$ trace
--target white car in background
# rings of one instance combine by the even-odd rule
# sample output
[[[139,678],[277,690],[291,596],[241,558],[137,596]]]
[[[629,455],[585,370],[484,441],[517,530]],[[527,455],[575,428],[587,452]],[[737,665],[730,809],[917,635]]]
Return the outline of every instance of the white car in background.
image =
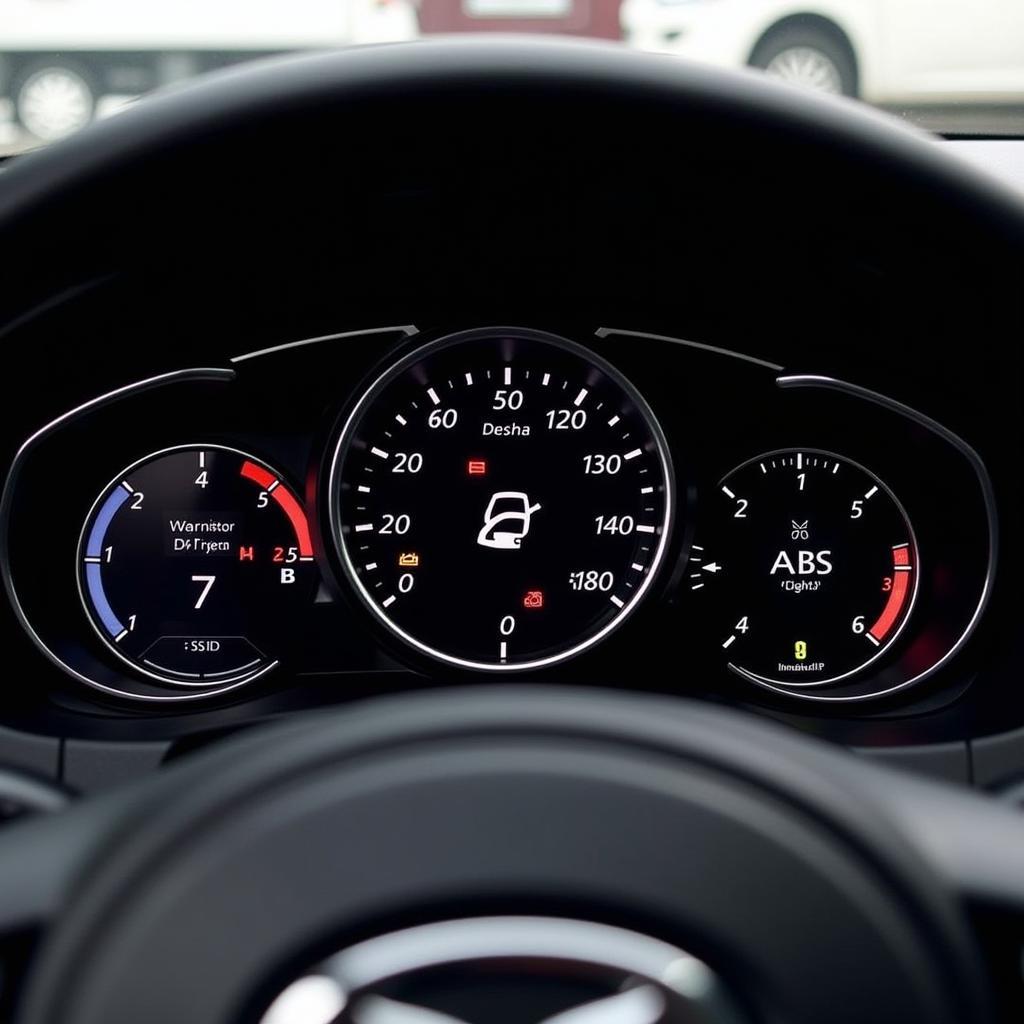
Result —
[[[0,103],[20,126],[38,141],[51,141],[68,134],[136,96],[205,71],[251,59],[285,52],[335,48],[346,45],[411,40],[419,34],[416,10],[410,0],[58,0],[3,0],[0,4]]]
[[[761,68],[779,77],[826,92],[856,96],[873,103],[895,104],[990,103],[1020,102],[1024,94],[1024,0],[810,0],[804,4],[793,0],[623,0],[621,19],[625,39],[638,48],[675,54],[723,66]]]

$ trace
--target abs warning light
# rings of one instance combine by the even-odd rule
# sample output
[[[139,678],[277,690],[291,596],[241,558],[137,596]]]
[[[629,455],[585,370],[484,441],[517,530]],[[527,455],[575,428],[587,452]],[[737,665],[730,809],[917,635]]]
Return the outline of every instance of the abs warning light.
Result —
[[[468,461],[468,475],[485,475],[487,471],[487,464],[485,460],[472,460],[472,459]]]

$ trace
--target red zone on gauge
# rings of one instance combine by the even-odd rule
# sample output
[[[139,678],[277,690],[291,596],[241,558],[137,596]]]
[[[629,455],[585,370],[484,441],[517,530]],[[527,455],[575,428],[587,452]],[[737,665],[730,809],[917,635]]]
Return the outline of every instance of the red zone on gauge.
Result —
[[[313,561],[313,549],[307,516],[296,498],[287,488],[279,486],[281,481],[265,468],[246,459],[241,468],[239,475],[256,483],[270,495],[284,511],[294,528],[298,545],[300,559]],[[275,547],[274,562],[283,561],[285,556],[279,547]]]
[[[911,592],[911,575],[914,568],[911,563],[909,542],[893,546],[893,576],[887,579],[890,589],[887,601],[880,615],[868,632],[869,638],[880,644],[886,637],[898,621]]]

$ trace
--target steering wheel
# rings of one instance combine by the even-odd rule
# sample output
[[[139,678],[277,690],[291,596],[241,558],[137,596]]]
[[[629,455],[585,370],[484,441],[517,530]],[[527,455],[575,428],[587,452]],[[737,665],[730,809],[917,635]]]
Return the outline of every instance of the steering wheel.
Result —
[[[0,933],[44,932],[19,1010],[19,1024],[331,1024],[429,1024],[721,1022],[978,1024],[991,1016],[989,979],[967,917],[969,907],[1024,911],[1024,821],[997,801],[887,770],[740,712],[668,698],[537,686],[447,690],[368,702],[255,729],[184,758],[144,781],[0,832]],[[621,126],[635,115],[715,126],[719,132],[786,138],[788,145],[865,167],[982,225],[995,244],[1020,250],[1024,216],[1015,200],[941,156],[933,145],[873,114],[764,83],[592,45],[474,40],[374,49],[227,73],[161,97],[12,167],[4,176],[0,228],[5,251],[47,249],[58,256],[7,285],[7,312],[85,276],[59,240],[104,225],[89,253],[90,271],[101,272],[142,214],[167,227],[188,202],[202,207],[224,199],[228,150],[240,161],[317,124],[343,126],[347,156],[365,178],[380,171],[382,124],[422,140],[431,124],[444,145],[498,146],[503,132],[487,129],[466,140],[464,118],[482,104],[519,113],[504,134],[543,141],[563,129],[568,102]],[[297,155],[315,177],[319,149]]]

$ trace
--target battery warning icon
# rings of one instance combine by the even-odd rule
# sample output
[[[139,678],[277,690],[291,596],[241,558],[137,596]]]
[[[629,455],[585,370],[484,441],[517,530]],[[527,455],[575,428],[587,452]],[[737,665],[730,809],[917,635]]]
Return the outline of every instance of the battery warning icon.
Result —
[[[398,557],[398,567],[418,567],[420,560],[418,553],[409,552],[404,553],[400,553]]]

